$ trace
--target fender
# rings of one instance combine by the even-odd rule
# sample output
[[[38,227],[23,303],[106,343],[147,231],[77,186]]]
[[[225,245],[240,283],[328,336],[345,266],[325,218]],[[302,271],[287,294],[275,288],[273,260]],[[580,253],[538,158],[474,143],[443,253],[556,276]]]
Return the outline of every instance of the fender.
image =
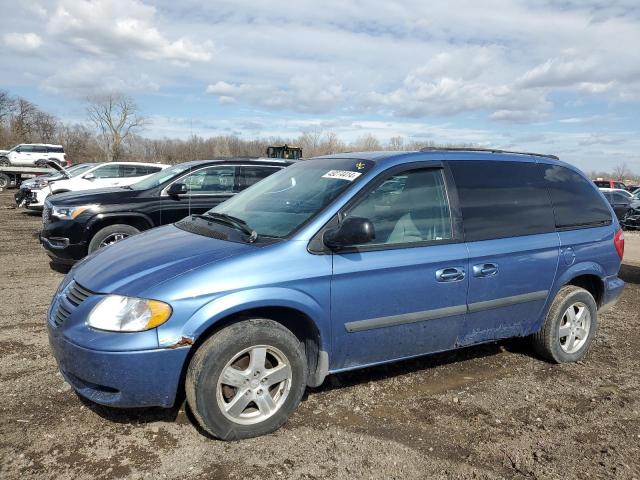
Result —
[[[310,296],[298,290],[280,287],[266,287],[234,292],[214,299],[198,309],[182,327],[180,331],[158,329],[158,340],[161,348],[175,343],[177,339],[185,337],[197,340],[200,335],[219,320],[232,314],[255,308],[268,307],[283,307],[295,309],[307,315],[314,323],[320,334],[320,340],[319,351],[328,352],[330,342],[330,323],[327,315],[317,301]]]
[[[550,294],[550,298],[554,298],[558,291],[565,285],[575,278],[582,275],[595,275],[602,281],[607,275],[603,267],[599,264],[595,262],[581,262],[570,266],[557,278]]]
[[[134,217],[141,218],[148,224],[149,228],[153,228],[155,226],[153,222],[149,216],[143,213],[137,212],[114,212],[112,213],[100,213],[92,217],[87,223],[84,228],[86,232],[90,231],[96,224],[106,219],[115,217],[130,218]]]
[[[532,329],[528,332],[526,334],[537,332],[541,327],[553,300],[561,288],[565,285],[569,283],[575,278],[582,275],[592,275],[597,276],[602,283],[602,279],[606,277],[606,273],[600,264],[593,262],[581,262],[570,266],[559,276],[558,276],[549,292],[548,298],[541,315],[537,322],[532,325]]]

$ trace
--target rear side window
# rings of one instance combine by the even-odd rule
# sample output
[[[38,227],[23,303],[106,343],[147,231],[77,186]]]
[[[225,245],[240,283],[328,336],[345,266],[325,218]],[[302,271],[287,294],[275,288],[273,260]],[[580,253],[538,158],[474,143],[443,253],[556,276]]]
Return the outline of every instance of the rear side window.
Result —
[[[466,242],[537,234],[555,231],[554,218],[548,194],[536,163],[492,161],[449,161],[457,188],[462,212]]]
[[[53,153],[64,153],[64,151],[63,147],[47,147],[48,152]]]
[[[243,189],[248,187],[256,183],[274,173],[280,169],[276,167],[256,166],[241,166],[241,175],[240,188]]]
[[[571,169],[558,165],[539,164],[543,174],[543,178],[550,194],[551,200],[554,207],[556,226],[560,228],[584,227],[611,224],[612,218],[609,208],[600,194],[587,179]]]

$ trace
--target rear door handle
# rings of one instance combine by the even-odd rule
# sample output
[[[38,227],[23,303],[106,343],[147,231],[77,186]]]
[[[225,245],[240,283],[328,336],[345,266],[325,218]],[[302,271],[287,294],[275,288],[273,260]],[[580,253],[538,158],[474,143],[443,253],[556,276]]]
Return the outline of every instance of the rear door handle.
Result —
[[[485,263],[483,264],[474,265],[472,269],[474,277],[490,277],[496,275],[498,271],[498,265],[494,263]]]
[[[436,271],[436,280],[440,282],[452,282],[459,281],[465,278],[465,272],[464,268],[460,267],[451,267],[442,269]]]

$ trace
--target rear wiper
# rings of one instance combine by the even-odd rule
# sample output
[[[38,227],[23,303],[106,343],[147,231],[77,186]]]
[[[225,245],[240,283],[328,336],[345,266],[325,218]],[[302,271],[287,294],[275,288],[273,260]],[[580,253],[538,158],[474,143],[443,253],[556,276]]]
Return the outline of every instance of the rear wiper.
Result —
[[[254,243],[258,237],[258,233],[247,225],[248,224],[243,220],[233,216],[226,214],[211,212],[193,215],[193,217],[216,221],[229,225],[241,231],[250,237],[247,240],[248,243]]]

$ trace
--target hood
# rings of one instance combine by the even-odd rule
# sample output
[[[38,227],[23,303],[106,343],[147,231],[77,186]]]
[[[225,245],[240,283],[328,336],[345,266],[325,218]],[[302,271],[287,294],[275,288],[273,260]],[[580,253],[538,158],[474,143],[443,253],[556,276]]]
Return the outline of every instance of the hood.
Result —
[[[126,198],[131,198],[137,196],[140,192],[119,187],[110,187],[101,189],[73,191],[57,194],[50,199],[51,203],[57,206],[66,206],[90,204],[108,204],[114,201],[120,201]]]
[[[71,178],[71,176],[67,170],[60,164],[57,161],[53,160],[46,160],[44,163],[49,167],[59,172],[66,178]]]
[[[74,267],[73,279],[87,289],[100,293],[115,293],[134,296],[139,295],[146,290],[172,278],[204,265],[253,250],[257,247],[251,245],[220,240],[184,231],[172,225],[156,228],[101,249],[85,259]]]

